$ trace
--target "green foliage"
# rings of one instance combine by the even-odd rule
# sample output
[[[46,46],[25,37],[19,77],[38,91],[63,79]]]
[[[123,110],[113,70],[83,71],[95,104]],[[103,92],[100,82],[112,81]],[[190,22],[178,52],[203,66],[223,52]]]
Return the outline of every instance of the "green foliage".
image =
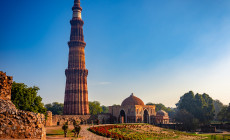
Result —
[[[64,131],[64,136],[66,137],[67,136],[68,128],[68,122],[64,122],[66,123],[62,126],[62,130]]]
[[[102,113],[109,113],[109,107],[103,105],[102,107],[101,105],[102,110]]]
[[[224,106],[218,114],[217,117],[219,121],[226,122],[224,121],[230,122],[230,105],[228,106]]]
[[[149,102],[145,105],[156,105],[154,103],[150,102]]]
[[[76,137],[76,134],[78,138],[81,128],[79,124],[80,124],[80,120],[74,120],[73,125],[74,125],[74,129],[71,131],[74,133],[74,137]]]
[[[37,95],[39,88],[35,86],[33,87],[29,87],[23,83],[19,83],[13,82],[12,86],[12,90],[11,99],[12,101],[18,109],[22,110],[27,111],[38,113],[41,113],[46,114],[46,107],[45,109],[43,102],[42,104],[42,99],[41,97]]]
[[[183,126],[184,130],[188,131],[195,130],[198,126],[199,122],[198,119],[197,119],[190,113],[183,109],[182,109],[178,111],[177,112],[175,116],[175,120],[178,122],[184,123],[183,124]]]
[[[80,125],[74,125],[74,128],[72,132],[74,132],[74,137],[76,137],[76,134],[78,138],[79,136],[79,132],[80,134],[81,129]]]
[[[95,115],[99,114],[103,111],[101,105],[100,107],[100,102],[96,101],[92,101],[94,102],[89,102],[89,110],[91,115]]]
[[[53,115],[63,115],[64,104],[62,103],[54,102],[51,104],[46,104],[45,107],[48,111],[51,111]]]
[[[199,136],[206,137],[202,140],[230,140],[230,135],[228,134],[196,134]]]
[[[224,106],[223,103],[218,100],[214,100],[213,104],[214,102],[215,115],[215,119],[217,119],[217,116]]]
[[[176,105],[178,110],[185,110],[189,113],[202,124],[208,124],[213,120],[215,113],[214,107],[213,100],[209,95],[205,93],[203,94],[202,95],[197,93],[196,95],[191,91],[187,93],[186,93],[181,97],[179,102]]]

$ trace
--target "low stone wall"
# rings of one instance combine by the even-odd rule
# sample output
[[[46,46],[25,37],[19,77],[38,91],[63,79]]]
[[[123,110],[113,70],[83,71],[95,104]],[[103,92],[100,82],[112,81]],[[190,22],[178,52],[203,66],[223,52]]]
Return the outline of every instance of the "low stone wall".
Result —
[[[98,119],[100,124],[111,124],[115,123],[116,119],[116,118],[111,115],[113,114],[107,113],[103,114],[102,112],[102,114],[98,114]]]
[[[34,138],[45,139],[46,137],[46,133],[44,125],[45,121],[45,116],[43,115],[25,111],[23,111],[16,109],[15,105],[9,100],[4,100],[0,99],[0,139],[2,138],[7,139],[5,138],[29,139]]]
[[[54,115],[52,118],[52,124],[53,126],[62,125],[66,122],[68,121],[70,125],[71,124],[76,120],[82,121],[80,122],[83,123],[90,123],[93,121],[91,120],[96,120],[97,118],[97,116],[87,115]]]
[[[208,133],[215,133],[216,131],[216,127],[215,126],[207,125],[206,126],[202,126],[201,128],[201,132]]]
[[[230,124],[228,123],[224,124],[211,124],[211,125],[216,127],[216,129],[219,129],[230,130]]]

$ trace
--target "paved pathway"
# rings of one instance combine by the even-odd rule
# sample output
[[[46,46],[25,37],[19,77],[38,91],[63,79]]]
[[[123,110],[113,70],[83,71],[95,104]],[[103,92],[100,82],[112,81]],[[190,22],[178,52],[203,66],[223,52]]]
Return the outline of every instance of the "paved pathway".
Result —
[[[80,136],[84,138],[81,139],[86,140],[110,140],[110,138],[106,138],[101,136],[99,136],[87,130],[89,127],[90,126],[81,126],[82,130],[81,128]]]

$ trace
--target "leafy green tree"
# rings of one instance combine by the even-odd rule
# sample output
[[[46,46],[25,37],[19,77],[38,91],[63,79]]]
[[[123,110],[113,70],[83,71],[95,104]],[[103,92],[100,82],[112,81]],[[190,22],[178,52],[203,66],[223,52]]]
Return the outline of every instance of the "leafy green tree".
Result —
[[[218,114],[217,117],[218,120],[224,122],[230,122],[230,103],[229,106],[224,106]]]
[[[177,123],[178,122],[183,123],[183,129],[187,131],[191,131],[196,129],[198,127],[198,123],[199,123],[198,119],[197,119],[190,113],[183,109],[182,109],[178,111],[177,111],[175,115],[175,119]]]
[[[155,109],[156,112],[160,110],[163,110],[167,112],[171,110],[170,108],[166,107],[164,107],[166,106],[161,103],[157,104],[155,104],[150,102],[145,105],[155,105],[156,108]]]
[[[100,107],[100,102],[96,101],[92,101],[94,102],[89,102],[89,110],[91,115],[95,115],[99,114],[103,111],[101,105]]]
[[[156,105],[154,103],[150,102],[149,102],[145,105]]]
[[[66,121],[62,127],[63,132],[64,130],[64,137],[67,137],[68,127],[68,122],[67,123]]]
[[[46,104],[45,107],[48,111],[51,111],[53,115],[62,115],[63,114],[64,104],[62,103],[54,102],[51,104]]]
[[[109,113],[109,107],[103,105],[102,107],[101,105],[102,110],[102,113]]]
[[[81,129],[80,125],[74,125],[74,130],[73,128],[74,136],[75,138],[77,134],[77,137],[79,137],[79,132],[80,134]]]
[[[218,100],[214,100],[213,104],[214,103],[215,114],[215,118],[216,120],[219,113],[222,109],[224,107],[223,103]]]
[[[46,107],[45,109],[43,102],[42,104],[42,99],[41,97],[37,95],[39,88],[35,86],[33,87],[29,87],[23,83],[19,83],[13,82],[12,86],[12,90],[11,99],[12,101],[18,109],[22,110],[27,111],[38,113],[41,113],[46,114]]]
[[[181,97],[179,102],[176,105],[178,110],[185,110],[195,117],[199,122],[199,123],[203,124],[207,124],[211,121],[213,120],[215,113],[214,107],[213,100],[209,95],[205,93],[203,94],[202,95],[197,93],[196,95],[191,91],[187,93],[186,93]]]
[[[76,121],[76,120],[73,122],[74,128],[72,131],[74,133],[74,137],[76,137],[76,134],[78,138],[79,136],[79,134],[81,130],[81,128],[79,124],[80,124],[80,121]]]

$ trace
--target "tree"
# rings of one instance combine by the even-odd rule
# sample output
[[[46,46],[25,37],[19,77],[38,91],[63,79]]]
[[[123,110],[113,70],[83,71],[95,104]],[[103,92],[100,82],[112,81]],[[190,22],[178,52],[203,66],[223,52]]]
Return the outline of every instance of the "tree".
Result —
[[[169,112],[171,109],[167,107],[164,106],[166,105],[161,104],[163,103],[155,104],[150,102],[145,105],[155,105],[156,108],[155,109],[156,113],[157,112],[160,110],[165,110],[163,111]]]
[[[224,106],[219,113],[218,112],[217,118],[219,121],[226,122],[224,121],[230,122],[230,103],[229,106]]]
[[[74,128],[72,132],[74,132],[74,136],[75,138],[77,134],[77,138],[78,137],[81,130],[81,128],[79,124],[80,124],[80,121],[76,121],[76,120],[73,122]]]
[[[176,122],[179,122],[183,124],[183,130],[189,131],[194,130],[198,127],[198,123],[199,123],[198,119],[197,119],[190,113],[183,109],[178,111],[177,110],[175,117]]]
[[[43,102],[42,104],[42,99],[41,97],[37,95],[39,88],[35,86],[33,87],[29,87],[23,83],[19,83],[13,82],[12,86],[12,90],[11,99],[13,103],[14,103],[17,108],[18,109],[22,110],[27,111],[38,113],[41,113],[46,114],[46,107],[45,109]]]
[[[46,104],[45,107],[48,111],[51,111],[53,115],[62,115],[63,114],[64,104],[62,103],[54,102],[51,104]]]
[[[207,94],[206,93],[202,94],[203,95],[197,93],[196,95],[191,91],[187,93],[186,93],[181,97],[179,102],[176,105],[178,110],[185,110],[192,115],[202,124],[206,124],[210,123],[211,120],[213,120],[215,114],[214,114],[215,112],[213,103],[213,99]]]
[[[101,105],[102,110],[102,113],[109,113],[109,107],[103,105],[102,107]]]
[[[78,138],[79,136],[79,134],[81,129],[80,125],[74,125],[74,131],[73,129],[74,133],[74,137],[76,137],[76,134]]]
[[[67,123],[66,121],[62,127],[63,132],[64,130],[64,137],[67,137],[68,127],[68,122]]]
[[[103,111],[100,105],[100,102],[96,101],[92,101],[94,102],[89,102],[89,110],[91,115],[95,115],[99,114]]]
[[[215,114],[215,118],[216,120],[219,113],[222,109],[224,107],[223,103],[218,100],[214,100],[213,104],[214,103]]]

